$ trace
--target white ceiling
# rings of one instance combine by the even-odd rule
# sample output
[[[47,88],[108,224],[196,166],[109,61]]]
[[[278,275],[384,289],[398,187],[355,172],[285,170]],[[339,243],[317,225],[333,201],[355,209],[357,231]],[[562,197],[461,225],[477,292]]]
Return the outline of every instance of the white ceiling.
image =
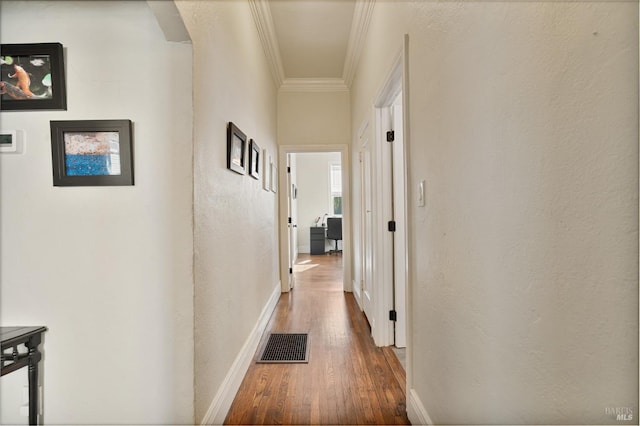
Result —
[[[285,79],[292,78],[311,78],[315,79],[328,78],[342,78],[354,14],[355,6],[355,0],[270,0],[269,4],[281,57]]]
[[[351,83],[373,8],[374,0],[249,0],[253,17],[276,84],[281,90],[347,90]]]

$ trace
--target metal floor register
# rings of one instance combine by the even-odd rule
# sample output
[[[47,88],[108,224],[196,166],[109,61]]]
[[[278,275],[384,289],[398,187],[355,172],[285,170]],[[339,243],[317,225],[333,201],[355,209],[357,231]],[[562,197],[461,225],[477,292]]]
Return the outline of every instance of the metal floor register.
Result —
[[[308,354],[309,350],[308,343],[308,333],[271,333],[269,338],[257,363],[308,363]]]

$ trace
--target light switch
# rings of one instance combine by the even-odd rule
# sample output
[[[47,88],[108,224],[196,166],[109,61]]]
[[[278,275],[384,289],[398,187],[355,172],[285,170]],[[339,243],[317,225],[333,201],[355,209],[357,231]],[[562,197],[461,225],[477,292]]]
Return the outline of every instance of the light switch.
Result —
[[[419,182],[417,190],[417,203],[418,207],[424,207],[425,205],[425,181],[423,180]]]

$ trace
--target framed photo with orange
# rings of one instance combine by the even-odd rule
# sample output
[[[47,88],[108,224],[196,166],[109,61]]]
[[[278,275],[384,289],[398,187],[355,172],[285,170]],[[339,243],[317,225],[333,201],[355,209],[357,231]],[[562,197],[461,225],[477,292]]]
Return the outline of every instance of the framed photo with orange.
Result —
[[[0,111],[49,110],[67,110],[63,47],[60,43],[40,43],[36,44],[0,44],[0,68],[1,72],[0,85]]]

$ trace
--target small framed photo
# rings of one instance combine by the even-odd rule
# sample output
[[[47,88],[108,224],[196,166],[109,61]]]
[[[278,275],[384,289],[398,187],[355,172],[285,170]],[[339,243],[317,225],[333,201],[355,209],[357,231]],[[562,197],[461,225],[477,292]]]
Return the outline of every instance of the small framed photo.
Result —
[[[270,172],[271,162],[271,158],[267,153],[267,149],[263,150],[263,188],[266,192],[271,190],[270,184],[271,170]]]
[[[41,43],[37,44],[0,44],[0,68],[1,72],[0,85],[0,110],[4,111],[27,110],[67,110],[64,68],[63,47],[60,43]]]
[[[260,162],[261,150],[257,143],[251,138],[249,146],[249,161],[250,167],[249,172],[250,176],[259,181],[260,175]]]
[[[50,121],[53,171],[53,186],[134,186],[133,158],[132,122],[128,120],[84,120],[82,121]]]
[[[240,174],[245,174],[246,164],[246,154],[247,136],[233,123],[229,121],[227,136],[227,168]]]
[[[0,130],[0,152],[5,153],[16,153],[18,149],[17,148],[18,143],[17,138],[17,132],[14,130]]]

